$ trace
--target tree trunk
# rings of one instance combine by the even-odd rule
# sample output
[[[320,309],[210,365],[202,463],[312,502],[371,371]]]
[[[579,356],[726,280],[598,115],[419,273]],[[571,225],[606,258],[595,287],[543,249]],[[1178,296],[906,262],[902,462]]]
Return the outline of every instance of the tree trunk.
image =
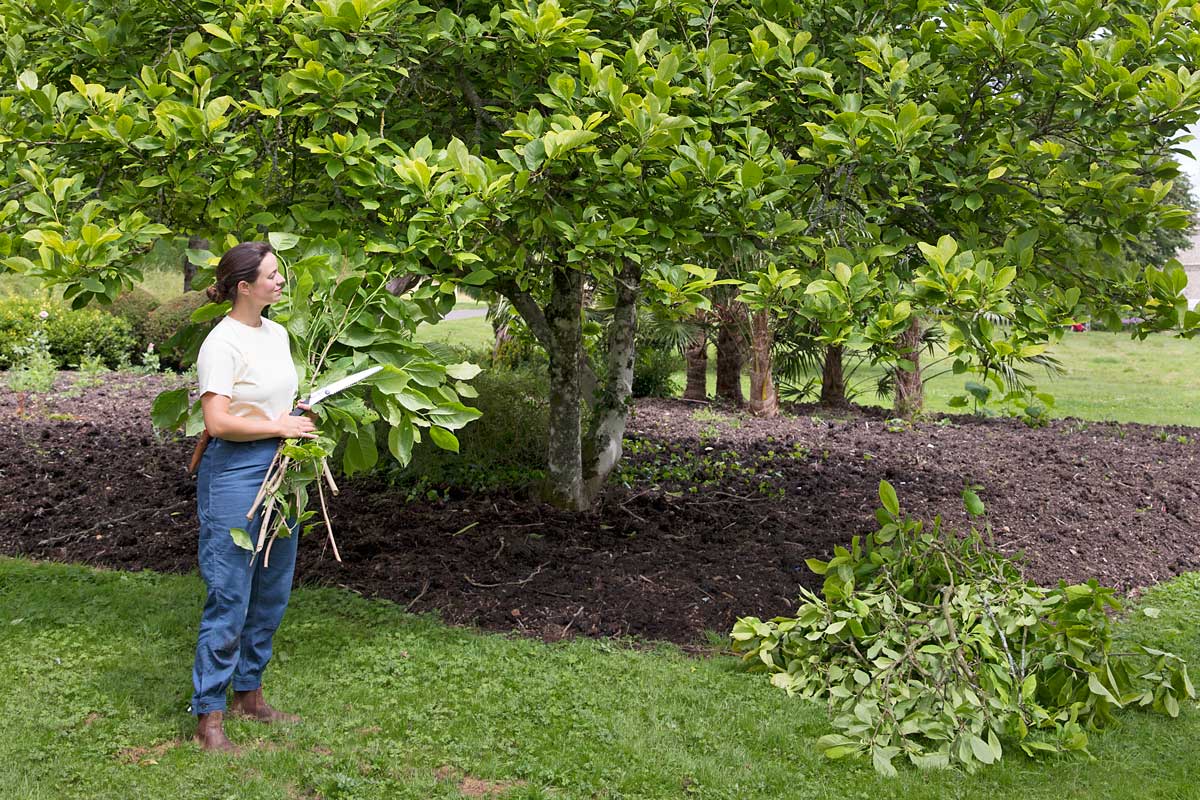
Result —
[[[717,341],[716,393],[718,398],[742,405],[744,401],[741,386],[741,378],[745,352],[742,324],[744,320],[744,305],[735,301],[725,308],[730,313],[722,313],[719,325]]]
[[[623,437],[626,427],[636,357],[637,301],[641,278],[641,266],[626,258],[615,280],[616,301],[609,329],[605,386],[594,404],[587,438],[584,445],[584,499],[588,508],[598,498],[609,475],[623,454]]]
[[[702,401],[707,399],[708,340],[707,331],[703,327],[697,331],[693,341],[684,348],[684,353],[686,361],[686,387],[683,395],[684,399]]]
[[[843,407],[847,405],[845,380],[843,368],[843,347],[839,345],[833,345],[826,348],[823,365],[820,399],[820,405],[828,407]]]
[[[199,266],[190,261],[186,252],[185,252],[182,259],[183,281],[183,289],[184,293],[192,291],[192,283]],[[188,240],[188,249],[193,250],[207,250],[210,244],[208,239],[198,236],[190,236]]]
[[[900,337],[899,348],[902,355],[897,363],[894,404],[894,408],[897,415],[904,418],[909,418],[921,412],[923,405],[923,387],[920,362],[921,327],[919,318],[914,315],[911,319],[910,328]]]
[[[773,332],[771,328],[770,312],[766,310],[759,310],[750,317],[751,339],[751,389],[749,403],[749,409],[752,414],[768,418],[778,416],[779,412],[779,400],[772,373],[771,351],[773,344]]]
[[[547,467],[547,478],[544,494],[547,501],[560,507],[580,511],[587,509],[582,476],[580,359],[582,351],[582,275],[570,270],[556,270],[553,274],[551,298],[545,310],[545,321],[548,327],[548,344],[550,391]]]

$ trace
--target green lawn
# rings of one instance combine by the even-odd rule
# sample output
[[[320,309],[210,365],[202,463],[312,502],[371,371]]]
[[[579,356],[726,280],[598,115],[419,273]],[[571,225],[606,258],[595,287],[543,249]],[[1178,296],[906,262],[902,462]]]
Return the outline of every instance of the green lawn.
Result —
[[[1053,394],[1056,401],[1051,416],[1152,424],[1200,426],[1200,339],[1186,340],[1163,334],[1152,336],[1143,341],[1134,340],[1128,334],[1092,331],[1084,333],[1068,332],[1060,343],[1049,352],[1063,364],[1065,375],[1051,375],[1039,367],[1030,372],[1039,389]],[[950,411],[950,397],[964,393],[965,377],[946,373],[926,383],[927,408],[931,411]],[[876,397],[872,378],[857,401],[865,404],[890,405],[890,400]],[[865,369],[852,380],[857,381],[873,373]],[[945,371],[945,365],[933,368],[935,372]]]
[[[299,727],[272,729],[239,720],[229,724],[232,739],[253,748],[242,758],[204,755],[189,740],[192,722],[187,712],[191,655],[203,591],[197,577],[96,571],[83,567],[0,559],[0,708],[6,732],[0,738],[0,793],[6,798],[354,798],[455,798],[465,777],[505,784],[514,798],[786,798],[958,800],[1109,798],[1183,800],[1200,796],[1193,782],[1200,755],[1200,712],[1189,706],[1178,721],[1129,712],[1119,732],[1093,736],[1093,761],[1072,757],[1037,763],[1016,754],[974,776],[903,769],[898,779],[879,779],[866,762],[829,762],[813,746],[826,727],[824,708],[788,698],[758,675],[743,673],[731,657],[691,658],[672,648],[634,649],[618,643],[588,640],[555,645],[443,626],[431,618],[406,615],[394,605],[331,589],[298,589],[277,639],[277,657],[268,673],[268,695],[306,718]],[[1155,589],[1143,600],[1162,611],[1156,620],[1135,614],[1121,631],[1197,659],[1200,653],[1193,620],[1200,614],[1200,576],[1190,575]]]

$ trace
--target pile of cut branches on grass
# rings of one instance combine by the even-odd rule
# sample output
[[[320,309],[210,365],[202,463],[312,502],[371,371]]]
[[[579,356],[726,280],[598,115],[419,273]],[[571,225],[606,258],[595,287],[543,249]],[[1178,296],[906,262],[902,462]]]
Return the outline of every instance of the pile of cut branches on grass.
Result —
[[[879,529],[862,541],[855,536],[849,549],[838,547],[831,561],[808,560],[809,568],[826,578],[820,595],[804,589],[796,616],[763,621],[753,617],[740,618],[731,632],[734,647],[752,667],[772,672],[771,682],[791,694],[827,700],[836,733],[822,737],[818,744],[830,759],[869,754],[881,775],[896,775],[893,759],[903,755],[919,768],[961,766],[969,771],[1001,760],[1005,741],[1014,743],[1029,755],[1087,750],[1088,732],[1114,723],[1114,710],[1132,706],[1178,716],[1181,698],[1196,698],[1183,658],[1142,645],[1129,652],[1114,652],[1109,611],[1120,607],[1111,590],[1095,583],[1044,588],[1026,581],[1014,563],[992,549],[978,528],[961,537],[943,529],[939,518],[930,526],[902,516],[893,486],[880,483]],[[982,516],[985,508],[974,492],[966,490],[963,498],[971,515]]]

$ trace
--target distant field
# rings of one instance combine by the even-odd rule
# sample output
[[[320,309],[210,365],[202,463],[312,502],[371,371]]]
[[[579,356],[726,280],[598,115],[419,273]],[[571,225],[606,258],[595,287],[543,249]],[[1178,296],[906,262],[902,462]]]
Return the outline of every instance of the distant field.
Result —
[[[1134,340],[1128,334],[1091,331],[1082,333],[1069,332],[1050,353],[1060,360],[1065,370],[1064,375],[1050,375],[1040,369],[1031,373],[1039,388],[1054,395],[1056,402],[1051,416],[1152,424],[1200,426],[1200,339],[1185,340],[1167,335],[1155,335],[1143,341]],[[951,410],[948,404],[951,397],[964,393],[965,377],[945,374],[926,383],[927,408],[931,411]],[[857,401],[864,404],[890,405],[890,400],[877,398],[871,380]]]

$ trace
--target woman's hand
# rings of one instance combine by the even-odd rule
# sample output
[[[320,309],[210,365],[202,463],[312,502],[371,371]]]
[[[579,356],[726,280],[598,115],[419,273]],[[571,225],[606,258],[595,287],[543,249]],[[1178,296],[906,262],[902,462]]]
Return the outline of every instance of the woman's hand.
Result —
[[[280,438],[288,439],[301,438],[313,439],[317,438],[315,423],[309,414],[293,416],[288,412],[284,412],[275,421],[279,431]],[[310,407],[304,404],[299,404],[299,408],[308,411]]]

